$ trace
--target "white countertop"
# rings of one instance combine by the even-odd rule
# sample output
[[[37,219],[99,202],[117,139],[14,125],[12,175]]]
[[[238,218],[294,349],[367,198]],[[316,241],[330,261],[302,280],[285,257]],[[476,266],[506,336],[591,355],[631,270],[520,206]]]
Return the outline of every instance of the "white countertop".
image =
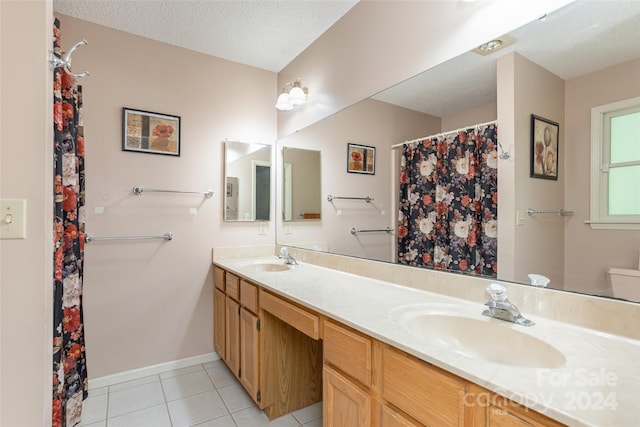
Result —
[[[256,262],[283,263],[276,256],[256,258],[214,260],[216,264],[279,294],[437,366],[488,389],[496,392],[565,424],[573,426],[599,426],[630,427],[640,425],[640,341],[607,334],[539,317],[529,313],[522,314],[537,323],[531,328],[481,316],[484,306],[467,301],[304,263],[284,272],[259,271],[255,266]],[[499,322],[499,327],[512,328],[550,344],[564,355],[566,362],[558,368],[538,368],[520,367],[483,361],[431,344],[403,327],[403,314],[414,311],[430,311],[438,304],[442,307],[452,307],[463,316],[490,322]],[[510,343],[505,343],[503,351],[510,352]]]

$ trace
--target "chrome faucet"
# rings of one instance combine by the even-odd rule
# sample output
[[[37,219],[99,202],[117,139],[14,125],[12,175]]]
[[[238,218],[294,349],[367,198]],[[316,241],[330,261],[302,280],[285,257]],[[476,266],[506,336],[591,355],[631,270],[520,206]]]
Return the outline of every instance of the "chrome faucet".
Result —
[[[494,318],[507,321],[525,326],[530,326],[534,325],[534,322],[522,316],[522,315],[517,307],[511,303],[507,297],[507,291],[505,287],[495,283],[491,283],[487,289],[492,299],[483,304],[489,308],[482,313],[483,315]]]
[[[286,247],[282,247],[278,255],[278,258],[283,259],[284,259],[284,263],[290,265],[298,265],[297,261],[288,253],[288,249]]]

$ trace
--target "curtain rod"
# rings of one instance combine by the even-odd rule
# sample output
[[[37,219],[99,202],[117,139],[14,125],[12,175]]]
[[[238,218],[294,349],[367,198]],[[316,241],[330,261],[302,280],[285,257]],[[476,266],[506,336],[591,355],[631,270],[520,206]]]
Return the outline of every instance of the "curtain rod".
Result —
[[[474,125],[465,126],[456,130],[446,132],[442,133],[442,132],[431,135],[426,137],[418,138],[401,143],[397,144],[391,146],[392,149],[400,147],[406,145],[411,144],[425,140],[435,138],[439,136],[445,137],[443,136],[450,134],[457,133],[462,130],[476,127],[476,128],[492,124],[496,124],[497,120],[487,122],[483,123],[479,123]]]

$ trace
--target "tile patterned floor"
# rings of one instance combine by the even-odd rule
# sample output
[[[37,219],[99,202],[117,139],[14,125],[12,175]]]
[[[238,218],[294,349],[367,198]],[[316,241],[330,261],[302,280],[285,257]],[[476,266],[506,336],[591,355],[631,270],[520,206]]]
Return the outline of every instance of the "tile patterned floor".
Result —
[[[83,404],[82,427],[186,427],[190,426],[207,427],[259,427],[263,426],[284,427],[322,427],[322,404],[318,403],[269,422],[266,417],[257,407],[222,361],[218,361],[198,365],[92,390]]]

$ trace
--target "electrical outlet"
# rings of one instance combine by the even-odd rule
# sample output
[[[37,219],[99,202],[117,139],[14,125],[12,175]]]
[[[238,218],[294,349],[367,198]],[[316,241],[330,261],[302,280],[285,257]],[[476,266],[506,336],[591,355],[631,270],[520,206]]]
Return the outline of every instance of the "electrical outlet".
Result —
[[[266,235],[267,233],[267,223],[265,222],[260,222],[259,225],[259,235]]]

